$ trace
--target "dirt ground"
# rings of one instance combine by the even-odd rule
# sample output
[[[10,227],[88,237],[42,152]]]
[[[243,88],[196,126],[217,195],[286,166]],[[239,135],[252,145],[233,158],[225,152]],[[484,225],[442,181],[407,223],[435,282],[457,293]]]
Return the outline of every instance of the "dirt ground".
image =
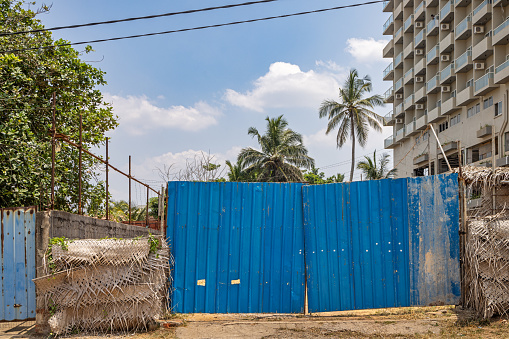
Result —
[[[386,309],[323,313],[307,316],[301,315],[249,314],[207,314],[175,315],[164,321],[159,329],[145,333],[104,335],[106,336],[74,335],[68,338],[97,338],[101,337],[116,338],[160,339],[167,338],[334,338],[509,338],[509,323],[506,319],[496,318],[489,321],[478,320],[467,310],[452,306]],[[0,338],[43,338],[32,334],[33,330],[29,324],[8,330],[8,326],[0,325]]]

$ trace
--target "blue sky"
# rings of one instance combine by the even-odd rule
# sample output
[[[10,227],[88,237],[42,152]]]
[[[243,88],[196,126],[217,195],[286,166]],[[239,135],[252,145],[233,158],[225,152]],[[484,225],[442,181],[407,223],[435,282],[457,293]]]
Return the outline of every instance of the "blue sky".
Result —
[[[264,131],[266,115],[272,117],[284,114],[291,128],[304,135],[305,143],[318,168],[341,162],[343,165],[326,168],[326,174],[349,173],[351,149],[349,144],[339,151],[335,146],[335,135],[325,136],[326,120],[318,118],[318,107],[323,99],[337,99],[338,88],[350,68],[357,68],[362,75],[368,74],[373,78],[374,93],[383,94],[391,85],[382,81],[382,71],[390,61],[381,57],[383,47],[390,38],[382,36],[382,27],[388,16],[381,4],[275,20],[197,31],[93,44],[94,52],[83,56],[84,60],[105,71],[108,84],[100,89],[119,117],[120,126],[111,133],[110,155],[112,163],[127,171],[129,154],[133,156],[133,174],[155,186],[160,185],[156,167],[173,164],[176,170],[200,151],[210,152],[223,167],[226,159],[234,161],[239,150],[247,146],[256,147],[256,143],[246,134],[250,125]],[[271,3],[186,15],[54,32],[54,37],[69,40],[73,42],[207,25],[351,4],[360,1],[332,0],[281,0]],[[244,2],[240,0],[178,1],[101,1],[53,0],[51,11],[38,17],[49,27],[154,14]],[[383,148],[383,139],[391,133],[390,128],[384,128],[384,133],[371,133],[366,148],[357,147],[357,155],[361,156]],[[127,195],[127,180],[117,175],[111,175],[111,189],[114,199],[125,199]],[[389,105],[376,111],[383,116],[391,109]],[[355,180],[360,179],[360,173],[356,172]]]

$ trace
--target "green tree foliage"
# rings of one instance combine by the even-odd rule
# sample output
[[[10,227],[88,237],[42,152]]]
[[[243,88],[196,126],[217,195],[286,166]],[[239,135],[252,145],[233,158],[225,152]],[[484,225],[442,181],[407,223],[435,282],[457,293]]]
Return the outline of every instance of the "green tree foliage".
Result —
[[[242,160],[238,158],[236,163],[234,164],[227,160],[226,164],[228,167],[229,172],[227,174],[229,182],[253,182],[257,181],[257,176],[258,174],[255,168],[253,168],[246,170]]]
[[[314,160],[307,155],[308,151],[303,145],[301,134],[295,132],[288,127],[288,123],[282,115],[276,118],[266,118],[267,124],[265,133],[262,136],[255,127],[250,127],[247,133],[257,140],[261,148],[261,151],[251,148],[246,148],[242,149],[239,155],[239,159],[244,166],[246,171],[255,171],[257,174],[257,181],[274,182],[296,182],[304,180],[301,168],[310,168],[314,166]]]
[[[106,84],[104,72],[80,60],[81,53],[68,46],[0,54],[0,207],[37,205],[45,209],[49,204],[51,169],[51,144],[50,131],[52,124],[52,93],[56,93],[56,116],[57,132],[66,134],[76,143],[79,139],[79,115],[83,115],[83,148],[88,149],[101,145],[105,139],[104,133],[117,127],[117,120],[108,104],[104,103],[102,95],[97,87]],[[76,212],[78,200],[78,150],[60,142],[56,156],[55,209]],[[45,28],[36,17],[37,13],[27,8],[27,4],[14,0],[0,0],[0,32],[12,32]],[[104,184],[98,180],[98,162],[87,155],[83,155],[83,175],[82,199],[85,212],[94,215],[101,214],[104,209]],[[4,36],[0,37],[0,51],[4,51],[66,43],[62,40],[53,41],[50,31],[38,33]],[[90,47],[86,47],[84,53],[91,51]]]
[[[396,173],[396,169],[389,170],[388,166],[390,157],[387,153],[383,153],[377,163],[376,152],[374,151],[373,158],[368,157],[370,156],[365,156],[365,160],[358,162],[357,168],[361,170],[367,180],[376,180],[394,177]]]
[[[310,184],[322,184],[335,183],[339,183],[344,181],[344,175],[339,173],[334,176],[332,176],[325,178],[325,173],[323,172],[319,172],[319,168],[312,167],[309,171],[304,174],[304,180]]]
[[[370,77],[359,78],[357,70],[352,69],[343,87],[339,89],[340,97],[340,101],[326,100],[322,103],[319,112],[319,118],[327,117],[328,121],[326,132],[328,134],[337,128],[337,145],[340,149],[349,139],[352,143],[352,159],[350,175],[350,181],[352,181],[355,167],[355,143],[358,142],[363,148],[366,144],[370,127],[377,131],[382,131],[381,124],[384,119],[373,111],[375,106],[383,106],[385,100],[379,95],[375,95],[365,98],[364,95],[372,91],[372,85]]]

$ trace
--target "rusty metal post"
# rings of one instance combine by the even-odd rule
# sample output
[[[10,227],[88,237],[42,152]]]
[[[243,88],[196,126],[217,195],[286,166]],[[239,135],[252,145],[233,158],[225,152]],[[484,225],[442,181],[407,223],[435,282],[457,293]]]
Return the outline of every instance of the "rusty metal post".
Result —
[[[129,156],[129,224],[131,224],[131,156]]]
[[[51,208],[53,211],[54,207],[54,192],[55,170],[55,166],[56,136],[56,112],[55,114],[56,106],[56,97],[55,92],[53,92],[52,99],[52,106],[53,110],[52,115],[52,162],[51,183]]]
[[[149,190],[147,187],[147,198],[146,202],[147,200],[146,209],[146,225],[148,228],[149,224]]]
[[[109,170],[109,154],[108,149],[109,139],[110,138],[106,137],[106,220],[109,220],[109,176],[108,178]]]
[[[79,122],[79,182],[78,203],[78,214],[81,215],[82,213],[82,116],[80,113]]]

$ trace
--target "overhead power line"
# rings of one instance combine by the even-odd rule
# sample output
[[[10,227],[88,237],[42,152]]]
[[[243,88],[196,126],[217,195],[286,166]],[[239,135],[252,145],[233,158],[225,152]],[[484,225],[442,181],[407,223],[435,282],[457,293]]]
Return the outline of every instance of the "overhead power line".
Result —
[[[245,6],[271,2],[277,1],[279,0],[260,0],[258,1],[253,1],[235,4],[197,9],[175,12],[165,13],[161,14],[136,17],[105,21],[82,24],[71,25],[65,26],[59,26],[51,28],[47,28],[34,30],[11,32],[4,32],[0,33],[0,36],[18,35],[21,34],[36,33],[48,31],[54,31],[66,29],[72,29],[77,28],[94,26],[106,24],[110,24],[133,21],[158,18],[164,17],[201,12]]]
[[[98,43],[103,42],[137,38],[143,37],[160,35],[207,29],[211,28],[215,28],[240,24],[256,22],[290,17],[330,11],[376,4],[377,3],[381,3],[385,0],[379,0],[367,2],[347,5],[315,10],[282,15],[260,18],[219,24],[202,26],[182,29],[151,33],[142,34],[111,38],[70,43],[35,47],[2,51],[0,53],[13,53],[32,50],[45,49],[57,47],[70,46]]]

